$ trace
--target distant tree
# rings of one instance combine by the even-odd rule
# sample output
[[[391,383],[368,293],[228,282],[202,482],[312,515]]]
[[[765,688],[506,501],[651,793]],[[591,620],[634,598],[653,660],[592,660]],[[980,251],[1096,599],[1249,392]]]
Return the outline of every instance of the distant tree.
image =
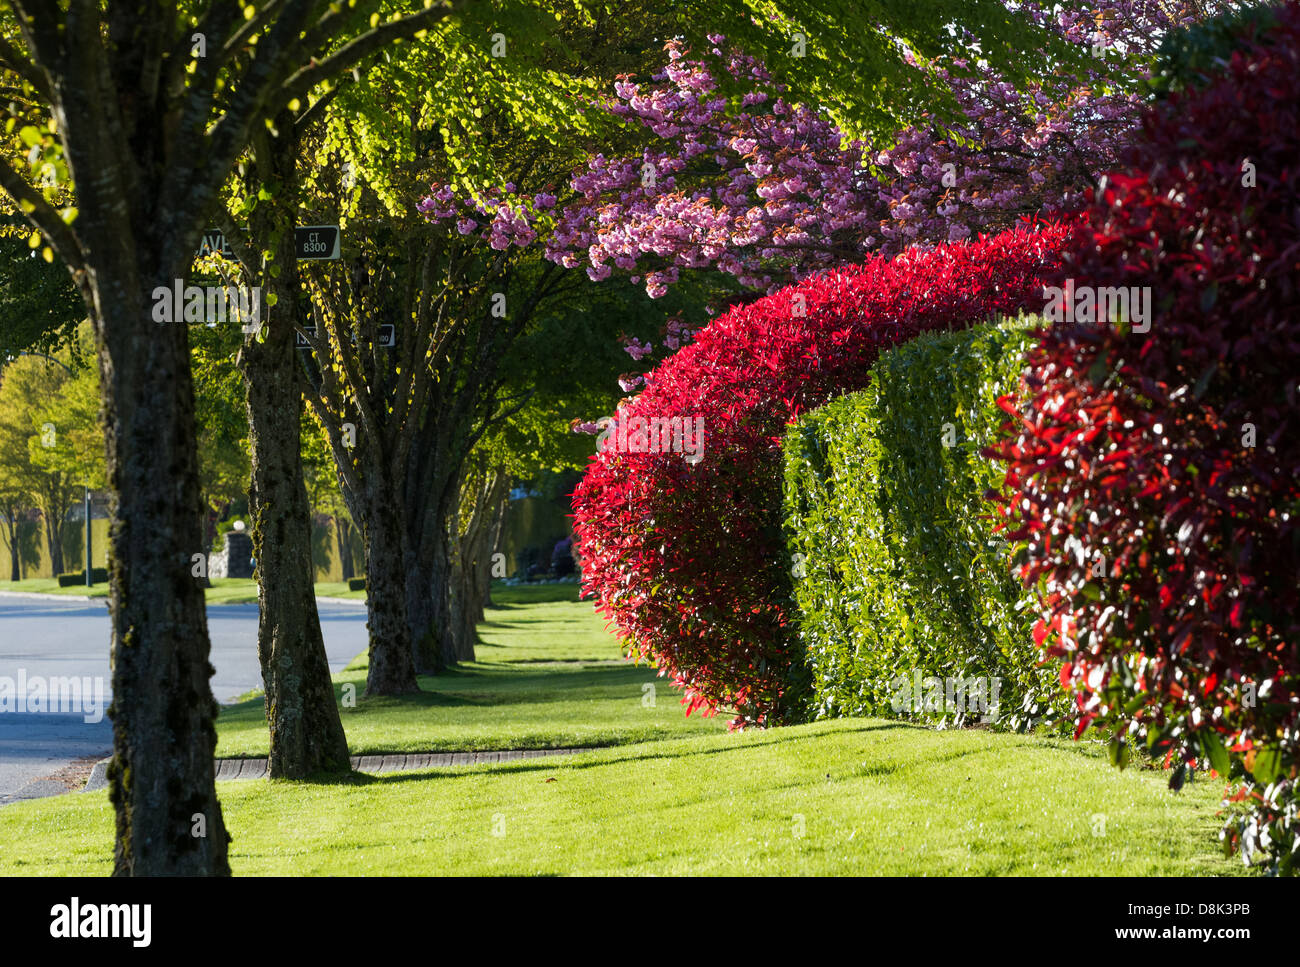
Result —
[[[15,508],[27,503],[39,511],[52,568],[55,575],[64,571],[63,541],[67,511],[85,486],[102,486],[104,457],[103,439],[98,420],[98,388],[94,370],[84,363],[75,370],[68,368],[73,353],[64,349],[59,358],[25,355],[12,360],[0,374],[0,463],[4,464],[5,485],[16,501]]]
[[[67,512],[87,488],[94,490],[105,487],[105,445],[100,419],[100,396],[98,374],[89,360],[93,355],[88,325],[83,325],[75,336],[74,349],[60,354],[71,361],[75,356],[83,360],[63,379],[47,368],[46,375],[55,375],[43,394],[34,400],[33,427],[27,441],[33,475],[41,482],[36,500],[42,515],[52,568],[55,575],[67,571],[63,556]]]

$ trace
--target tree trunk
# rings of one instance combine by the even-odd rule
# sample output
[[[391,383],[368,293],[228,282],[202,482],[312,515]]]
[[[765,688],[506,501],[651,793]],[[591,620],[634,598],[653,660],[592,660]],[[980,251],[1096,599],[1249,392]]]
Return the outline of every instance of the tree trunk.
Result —
[[[430,541],[430,550],[432,558],[430,586],[432,602],[432,625],[439,649],[441,662],[444,667],[454,666],[461,660],[462,650],[457,639],[460,628],[456,603],[456,588],[455,549],[451,546],[445,522],[434,531]],[[441,520],[447,519],[440,514]]]
[[[292,375],[294,340],[288,314],[270,325],[267,340],[244,362],[253,475],[249,498],[259,589],[258,651],[264,684],[266,712],[270,730],[269,778],[301,779],[318,772],[350,772],[348,750],[328,665],[315,598],[311,554],[310,514],[300,459],[299,422],[300,396]]]
[[[431,675],[440,673],[447,667],[443,655],[435,605],[435,582],[438,576],[431,545],[427,542],[414,548],[408,532],[407,549],[407,619],[413,643],[416,668],[420,674]]]
[[[354,578],[355,574],[353,562],[352,528],[351,521],[343,514],[335,514],[334,518],[337,544],[339,553],[342,572],[342,580],[346,582]]]
[[[293,230],[297,145],[291,116],[277,117],[279,137],[257,139],[256,156],[260,180],[279,185],[276,202],[259,208],[250,227],[255,250],[261,250],[279,229],[274,264],[280,267],[278,275],[267,273],[262,280],[275,300],[264,299],[262,334],[245,342],[238,359],[245,379],[252,475],[249,503],[260,605],[258,643],[270,735],[269,778],[301,779],[318,772],[350,772],[348,750],[331,680],[316,604],[311,546],[311,518],[301,462],[300,418],[302,406],[295,353],[296,255]]]
[[[394,498],[394,488],[383,486],[386,478],[377,466],[374,474],[367,474],[366,494],[359,495],[365,506],[364,523],[368,621],[370,643],[366,695],[399,695],[418,691],[410,628],[407,617],[407,556],[405,548],[405,530],[400,498]]]
[[[21,579],[20,570],[20,559],[19,555],[17,511],[13,505],[7,505],[5,509],[6,515],[5,523],[8,536],[11,566],[11,581],[16,582]]]
[[[108,474],[115,497],[111,511],[110,544],[114,754],[108,775],[116,819],[115,875],[229,875],[228,838],[214,786],[215,718],[219,709],[210,689],[211,664],[203,590],[192,575],[192,554],[202,551],[201,510],[188,336],[184,322],[154,323],[148,299],[155,287],[174,285],[174,268],[143,273],[135,262],[135,246],[120,242],[101,251],[95,278],[94,323],[106,413]]]
[[[44,515],[46,538],[49,549],[52,572],[54,577],[65,572],[62,542],[63,531],[62,521],[57,519],[52,511]]]
[[[494,516],[489,540],[489,558],[487,568],[487,576],[483,583],[483,590],[481,604],[483,611],[494,606],[491,595],[492,581],[492,559],[500,550],[500,544],[509,505],[510,482],[507,477],[503,487],[503,492]]]

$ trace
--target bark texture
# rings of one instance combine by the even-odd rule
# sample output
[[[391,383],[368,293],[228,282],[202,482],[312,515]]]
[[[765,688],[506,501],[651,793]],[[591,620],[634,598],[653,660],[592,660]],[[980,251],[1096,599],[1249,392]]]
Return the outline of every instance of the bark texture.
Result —
[[[268,777],[300,780],[313,774],[351,771],[348,750],[330,675],[315,598],[311,540],[311,513],[302,470],[300,427],[302,405],[295,345],[295,310],[298,294],[295,241],[297,139],[292,115],[285,112],[276,118],[276,134],[254,138],[254,156],[260,182],[278,186],[275,202],[259,206],[250,225],[252,250],[244,255],[245,266],[263,246],[272,247],[278,272],[261,276],[264,293],[261,331],[247,339],[238,358],[245,382],[250,438],[252,478],[249,492],[260,606],[258,644],[270,738]]]
[[[366,695],[396,695],[418,691],[410,630],[407,622],[405,529],[400,501],[388,499],[393,490],[384,484],[382,474],[371,476],[374,489],[363,497],[367,508],[364,514],[368,621],[371,645],[369,655]]]

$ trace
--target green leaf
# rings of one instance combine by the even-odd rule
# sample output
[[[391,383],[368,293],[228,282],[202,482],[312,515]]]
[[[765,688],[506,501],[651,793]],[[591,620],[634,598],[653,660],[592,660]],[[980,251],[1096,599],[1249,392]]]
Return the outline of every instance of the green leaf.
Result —
[[[1207,729],[1201,733],[1201,743],[1212,766],[1221,778],[1226,778],[1230,770],[1230,758],[1219,734],[1212,729]]]
[[[1269,746],[1262,749],[1257,750],[1252,773],[1257,782],[1263,785],[1269,785],[1280,775],[1282,766],[1282,756],[1280,746]]]

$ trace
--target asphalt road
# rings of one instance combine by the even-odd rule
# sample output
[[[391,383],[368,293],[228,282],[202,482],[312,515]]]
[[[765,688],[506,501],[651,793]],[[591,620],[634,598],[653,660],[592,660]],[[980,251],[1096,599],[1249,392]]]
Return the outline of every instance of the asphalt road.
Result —
[[[69,600],[55,596],[27,597],[0,595],[0,802],[57,791],[51,783],[37,781],[83,757],[108,755],[112,745],[111,722],[103,712],[111,702],[109,655],[110,628],[106,602]],[[224,703],[262,685],[256,649],[258,605],[210,605],[208,615],[214,695]],[[331,672],[338,672],[368,646],[363,603],[320,602],[318,606]],[[73,694],[65,689],[61,708],[40,711],[12,710],[5,703],[5,687],[15,691],[26,680],[23,696],[34,694],[35,682],[70,678],[91,681],[72,711],[65,708]]]

